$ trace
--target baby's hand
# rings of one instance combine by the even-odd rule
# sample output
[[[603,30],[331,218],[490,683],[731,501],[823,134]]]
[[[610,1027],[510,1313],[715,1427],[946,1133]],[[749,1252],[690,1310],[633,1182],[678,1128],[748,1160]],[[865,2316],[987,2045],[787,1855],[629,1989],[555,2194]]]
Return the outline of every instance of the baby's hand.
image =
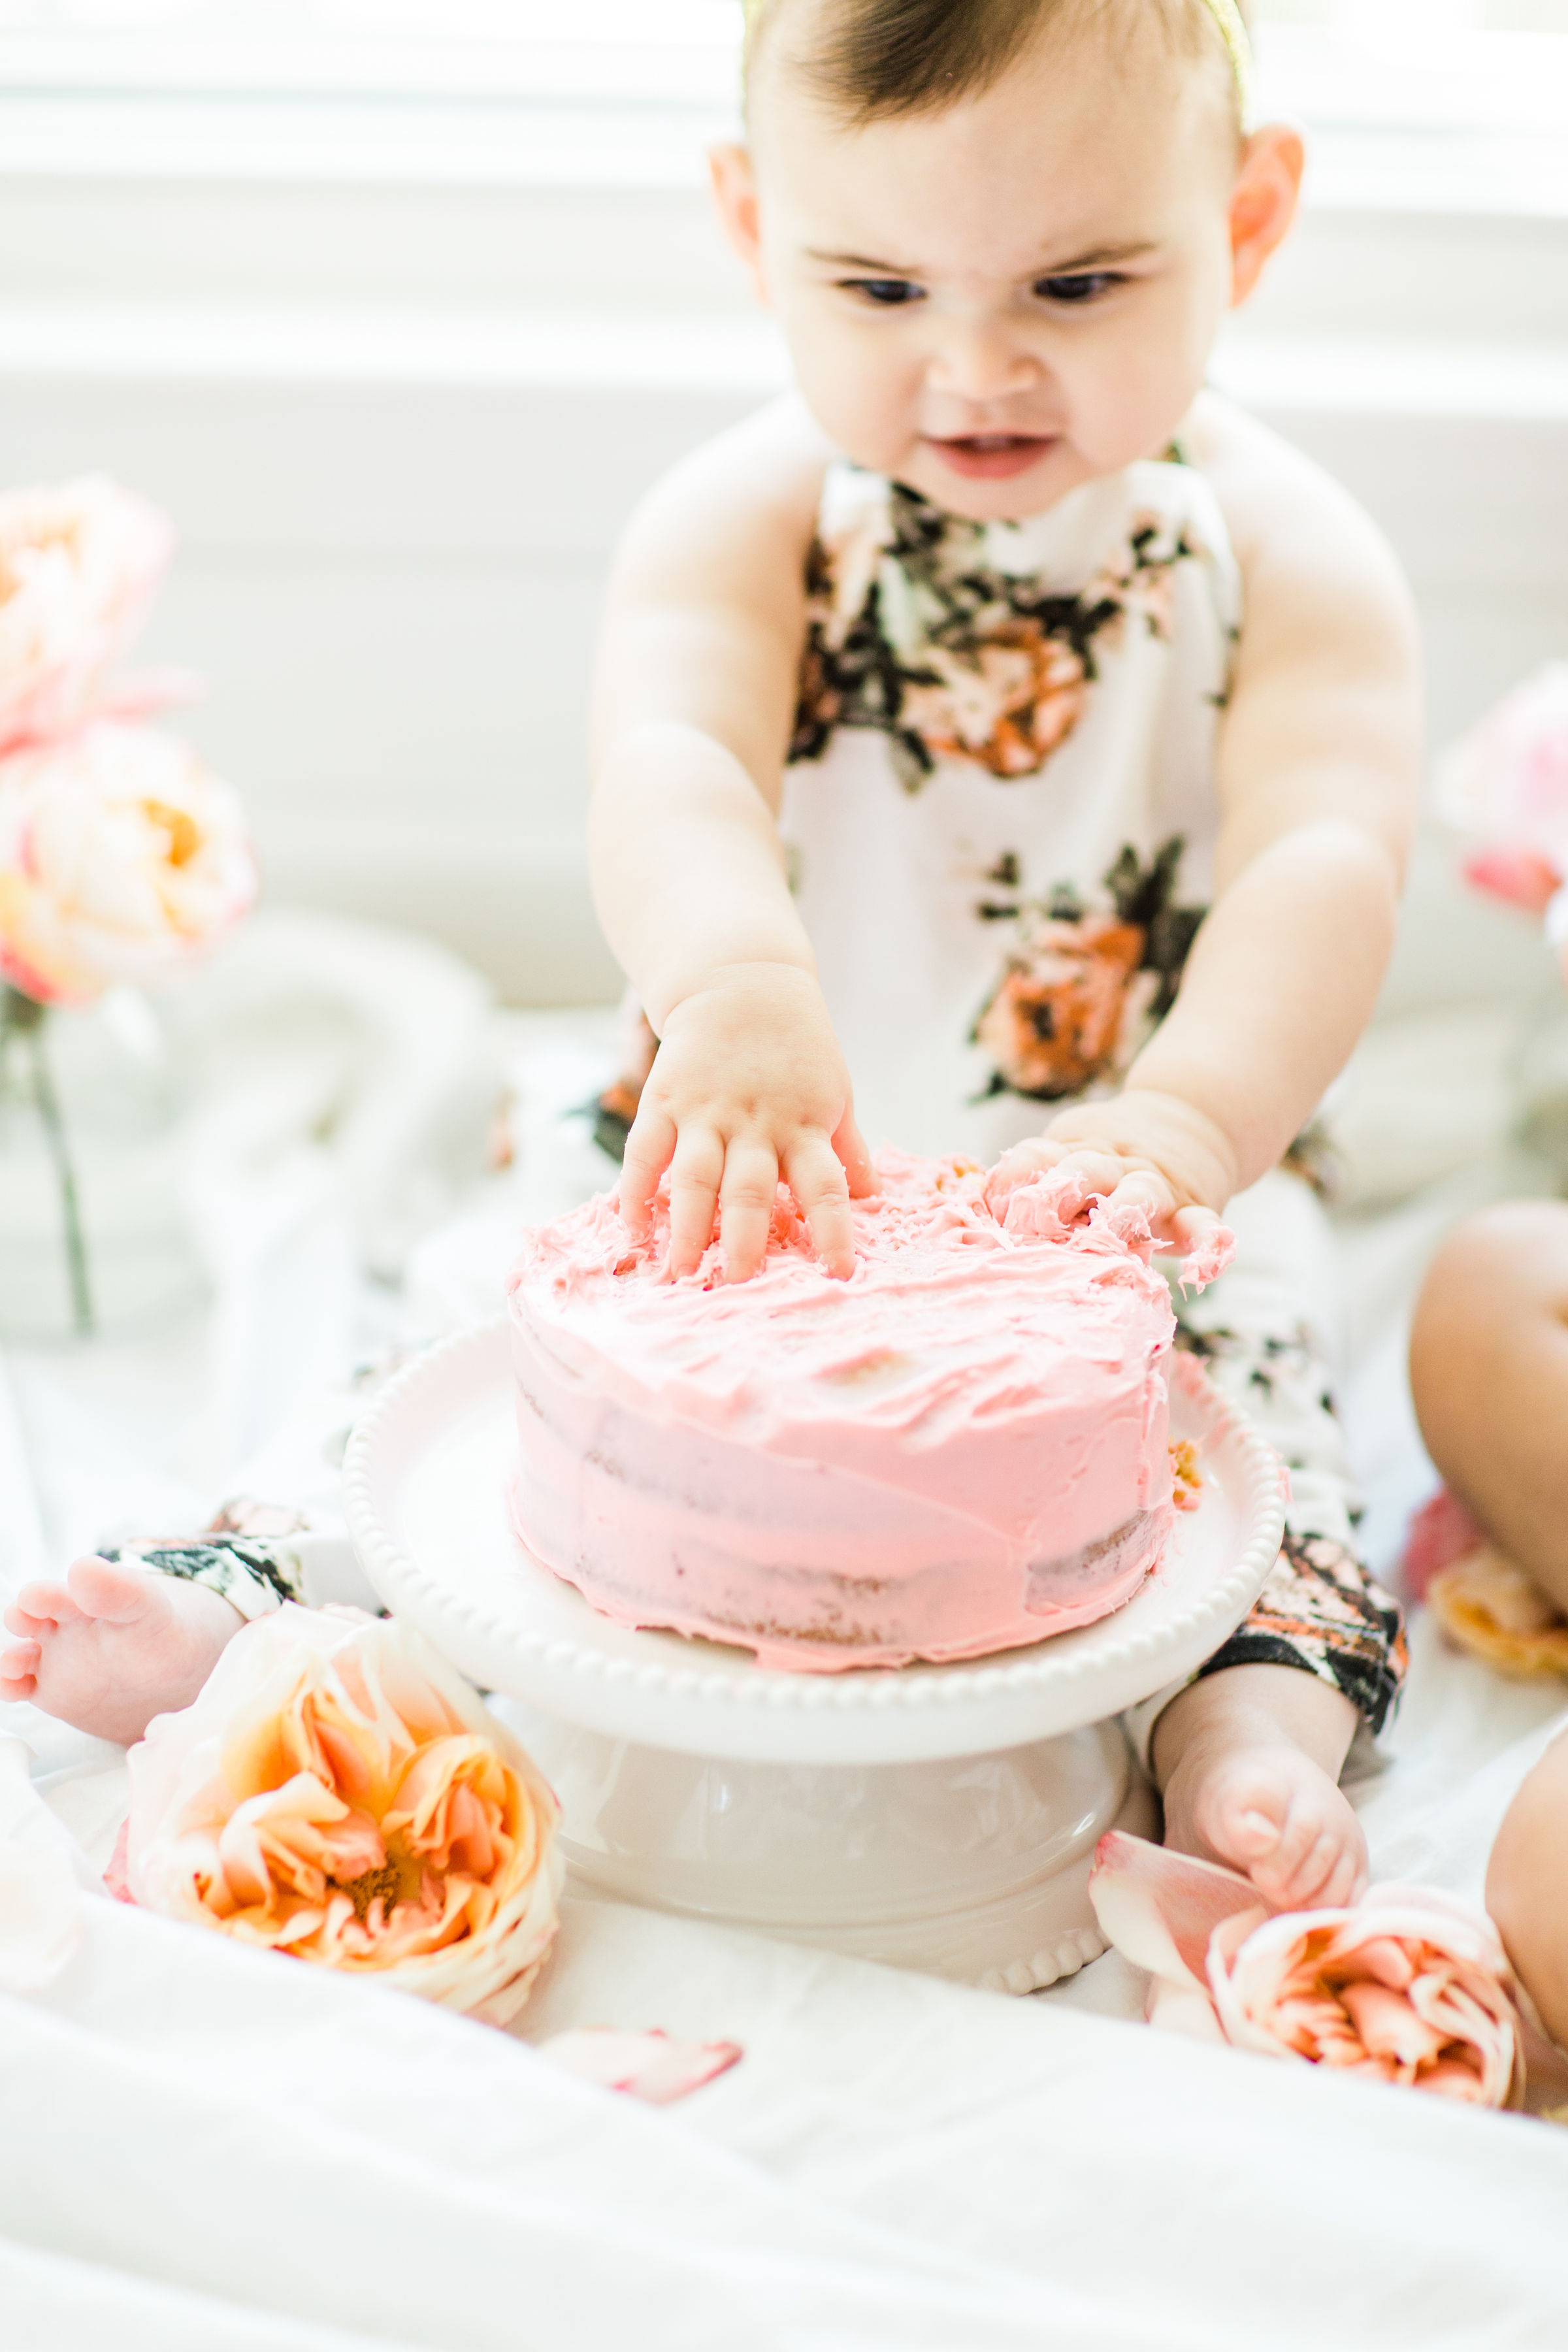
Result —
[[[626,1144],[620,1191],[622,1212],[633,1232],[647,1233],[655,1192],[667,1167],[670,1177],[670,1274],[693,1272],[712,1237],[715,1213],[719,1214],[727,1279],[744,1280],[763,1260],[778,1182],[788,1183],[827,1272],[847,1277],[856,1264],[848,1201],[877,1190],[870,1158],[854,1119],[849,1077],[818,986],[811,973],[788,964],[729,966],[672,1009]]]
[[[1220,1230],[1219,1213],[1234,1187],[1234,1155],[1228,1139],[1215,1123],[1182,1098],[1148,1090],[1131,1089],[1108,1101],[1074,1108],[1055,1118],[1046,1135],[1016,1147],[998,1161],[987,1183],[987,1198],[999,1208],[1012,1191],[1043,1171],[1057,1171],[1072,1181],[1080,1206],[1100,1196],[1117,1207],[1138,1206],[1146,1215],[1157,1246],[1175,1255],[1199,1255]]]
[[[1268,1901],[1281,1909],[1345,1906],[1359,1900],[1367,1885],[1367,1847],[1357,1816],[1332,1778],[1313,1759],[1286,1741],[1268,1741],[1216,1755],[1201,1752],[1173,1773],[1163,1794],[1166,1843],[1220,1862],[1250,1878]]]

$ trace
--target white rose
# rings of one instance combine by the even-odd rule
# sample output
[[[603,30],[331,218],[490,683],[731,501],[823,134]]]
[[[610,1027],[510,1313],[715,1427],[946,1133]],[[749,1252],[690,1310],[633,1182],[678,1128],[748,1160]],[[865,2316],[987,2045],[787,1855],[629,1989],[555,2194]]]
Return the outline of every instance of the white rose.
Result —
[[[247,911],[256,895],[257,871],[238,799],[184,744],[153,729],[102,719],[61,740],[17,750],[0,759],[0,976],[41,1003],[89,1002],[115,982],[153,980],[204,951]]]

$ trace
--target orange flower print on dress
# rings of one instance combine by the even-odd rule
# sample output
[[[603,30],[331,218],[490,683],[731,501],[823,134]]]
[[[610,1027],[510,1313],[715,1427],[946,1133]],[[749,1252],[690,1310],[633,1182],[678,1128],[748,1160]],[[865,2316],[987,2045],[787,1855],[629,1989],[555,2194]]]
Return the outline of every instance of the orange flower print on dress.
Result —
[[[1142,929],[1107,915],[1088,915],[1072,921],[1046,919],[1015,949],[1013,963],[976,1024],[975,1039],[992,1057],[1003,1087],[1048,1100],[1078,1093],[1111,1061],[1121,1034],[1130,989],[1143,953]]]
[[[926,663],[940,683],[909,687],[903,703],[903,717],[936,757],[975,761],[1001,779],[1031,775],[1077,726],[1088,696],[1084,659],[1071,646],[1047,636],[1037,620],[1024,619],[1005,624],[967,659],[933,647]]]
[[[628,997],[622,1009],[622,1035],[619,1066],[615,1080],[588,1106],[595,1139],[603,1151],[618,1163],[624,1160],[626,1145],[658,1049],[658,1041],[639,1004]]]
[[[1173,835],[1146,865],[1129,844],[1103,879],[1104,904],[1089,908],[1069,886],[1060,886],[1043,902],[1031,903],[1022,895],[1019,857],[1005,856],[986,877],[994,889],[974,910],[984,922],[1010,921],[1014,927],[1004,973],[976,1019],[973,1037],[994,1064],[987,1093],[1013,1092],[1042,1100],[1058,1100],[1124,1070],[1173,1002],[1204,910],[1174,903],[1184,841]]]
[[[1175,567],[1202,553],[1182,528],[1148,515],[1136,516],[1116,557],[1077,593],[1042,592],[1037,572],[1003,568],[1012,525],[977,523],[946,514],[898,483],[881,490],[865,476],[866,498],[837,522],[823,522],[806,563],[807,635],[801,665],[791,761],[820,760],[839,728],[876,729],[887,736],[895,771],[907,792],[919,792],[941,761],[978,766],[1003,782],[1035,776],[1079,725],[1097,676],[1097,645],[1119,643],[1132,623],[1163,638],[1173,610]]]

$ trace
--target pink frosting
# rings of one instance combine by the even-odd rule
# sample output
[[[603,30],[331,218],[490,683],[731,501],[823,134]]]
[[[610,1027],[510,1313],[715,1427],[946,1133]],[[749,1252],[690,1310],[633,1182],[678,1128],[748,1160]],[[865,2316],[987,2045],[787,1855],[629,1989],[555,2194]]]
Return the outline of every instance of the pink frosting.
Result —
[[[717,1247],[689,1278],[663,1277],[668,1223],[661,1205],[650,1239],[635,1242],[608,1195],[527,1236],[510,1286],[521,1451],[512,1505],[528,1549],[614,1619],[745,1644],[771,1665],[827,1669],[966,1656],[1018,1645],[1102,1615],[1129,1598],[1161,1553],[1172,1522],[1164,1365],[1174,1321],[1142,1219],[1096,1207],[1084,1222],[1065,1225],[1047,1180],[1017,1188],[997,1219],[978,1169],[888,1153],[880,1160],[881,1196],[854,1206],[858,1265],[847,1283],[825,1276],[782,1189],[765,1265],[745,1284],[725,1285]]]

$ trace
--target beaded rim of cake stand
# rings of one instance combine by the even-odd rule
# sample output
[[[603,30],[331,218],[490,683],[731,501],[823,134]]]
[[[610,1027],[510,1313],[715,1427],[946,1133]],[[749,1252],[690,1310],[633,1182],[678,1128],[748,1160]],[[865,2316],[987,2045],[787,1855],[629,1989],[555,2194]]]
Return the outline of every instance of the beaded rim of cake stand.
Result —
[[[454,1595],[385,1533],[376,1517],[369,1474],[379,1435],[405,1407],[409,1395],[470,1352],[493,1351],[507,1325],[500,1318],[437,1342],[396,1372],[355,1423],[342,1467],[348,1524],[376,1590],[417,1588],[478,1631],[557,1670],[568,1669],[605,1684],[688,1698],[722,1698],[759,1709],[796,1710],[932,1708],[1028,1690],[1044,1679],[1058,1685],[1093,1675],[1097,1679],[1121,1665],[1143,1665],[1191,1641],[1207,1623],[1227,1633],[1255,1597],[1278,1554],[1279,1532],[1256,1526],[1235,1567],[1198,1601],[1157,1624],[1108,1643],[1108,1620],[1097,1620],[1095,1648],[1064,1655],[1059,1636],[1018,1654],[976,1662],[919,1662],[902,1668],[869,1667],[830,1674],[763,1668],[751,1657],[734,1666],[698,1666],[617,1657],[558,1634],[532,1633]],[[1239,1410],[1225,1399],[1191,1357],[1177,1354],[1171,1376],[1210,1417],[1215,1434],[1232,1439],[1244,1457],[1247,1472],[1242,1513],[1255,1524],[1287,1484],[1280,1460]]]

